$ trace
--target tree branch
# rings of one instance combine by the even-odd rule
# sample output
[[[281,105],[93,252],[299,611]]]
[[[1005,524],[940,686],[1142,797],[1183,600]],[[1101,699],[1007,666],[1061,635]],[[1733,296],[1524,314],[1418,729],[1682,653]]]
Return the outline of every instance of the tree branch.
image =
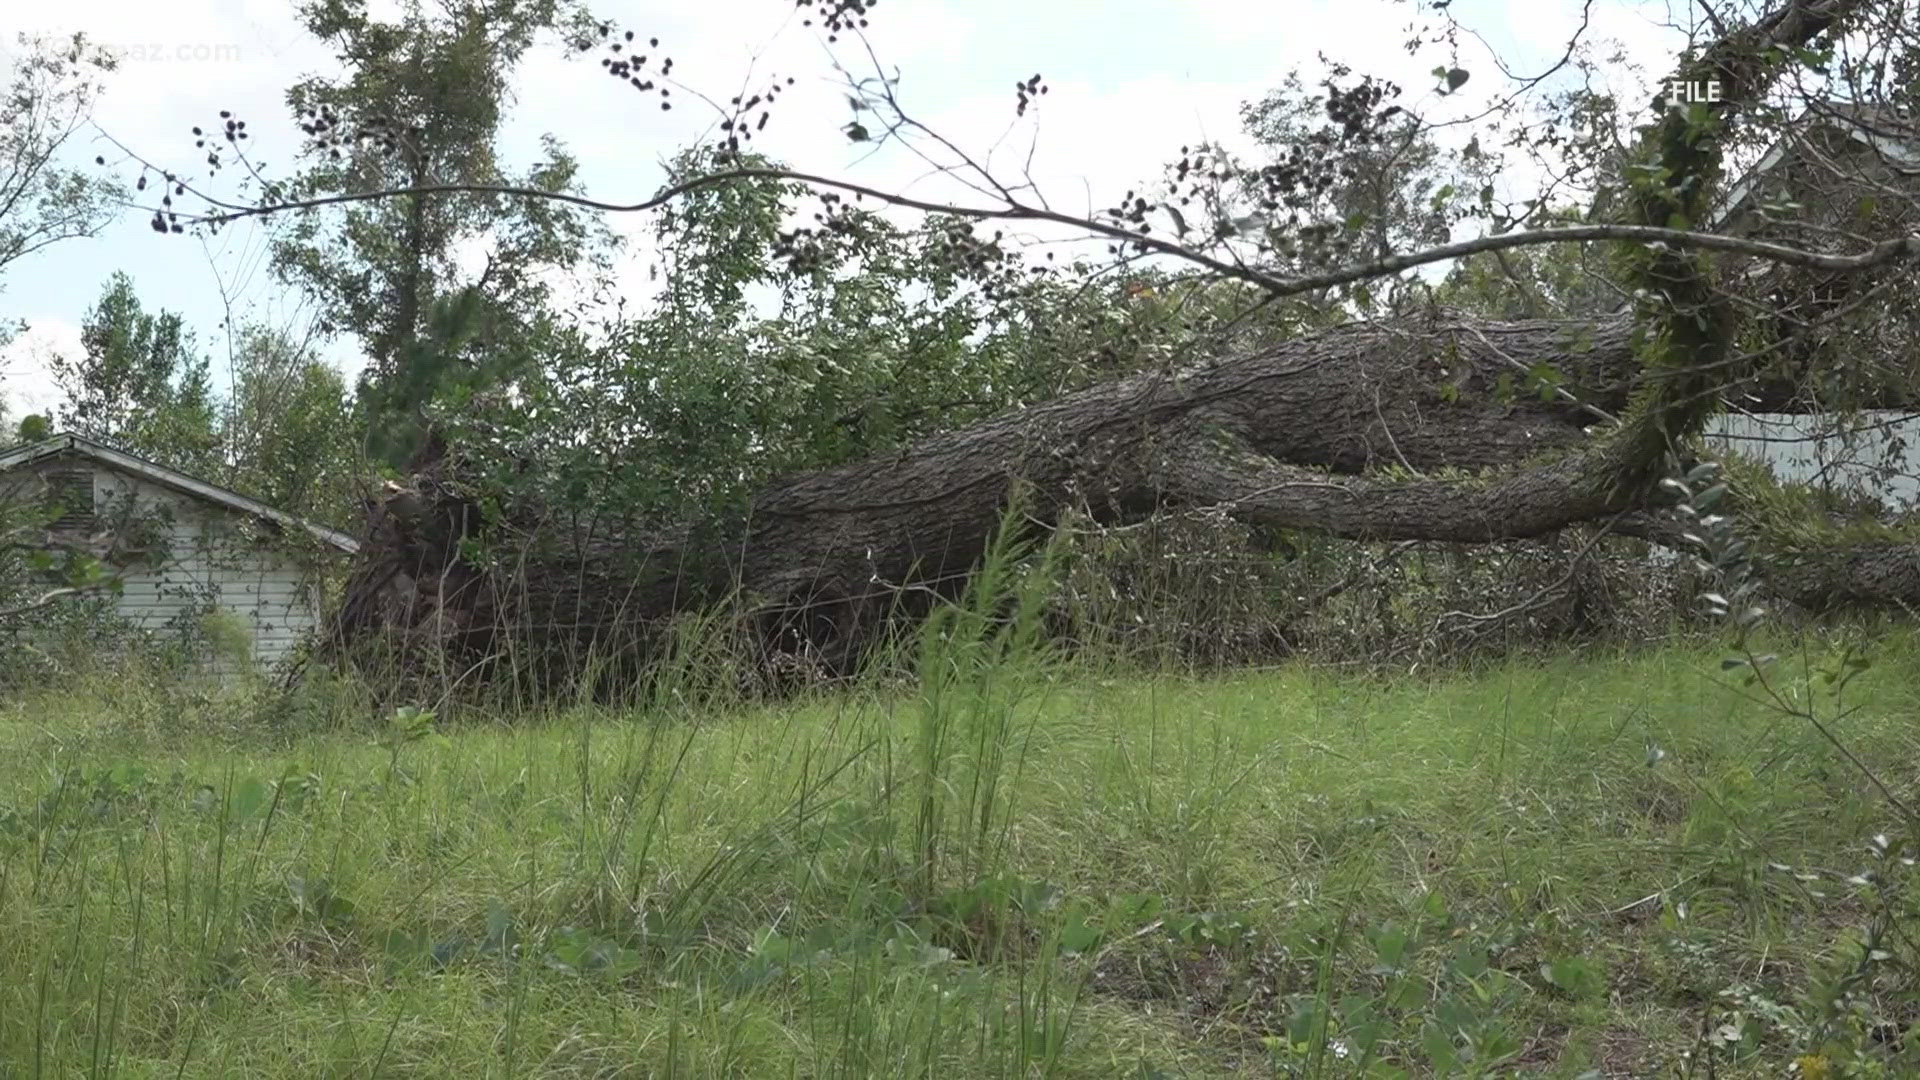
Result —
[[[1243,521],[1281,528],[1302,529],[1353,540],[1421,540],[1473,543],[1541,537],[1571,525],[1638,507],[1641,494],[1600,482],[1609,463],[1605,446],[1597,446],[1550,463],[1491,478],[1380,480],[1358,477],[1331,478],[1324,471],[1287,465],[1236,437],[1190,428],[1184,435],[1170,439],[1154,473],[1178,503],[1221,507]]]
[[[32,601],[9,607],[0,607],[0,620],[28,613],[48,606],[56,601],[68,596],[79,595],[94,591],[97,587],[62,587],[48,591]]]
[[[1281,277],[1127,228],[1015,202],[1000,208],[958,206],[891,193],[860,184],[788,169],[744,167],[720,171],[672,185],[650,198],[636,203],[611,203],[583,196],[528,187],[478,184],[434,184],[330,195],[261,206],[241,206],[201,196],[225,212],[180,218],[187,224],[217,225],[272,213],[427,194],[480,194],[550,200],[609,213],[634,213],[655,209],[696,191],[739,181],[760,179],[785,180],[873,199],[894,206],[971,219],[1051,223],[1082,229],[1199,265],[1227,277],[1247,282],[1284,297],[1394,274],[1410,269],[1485,252],[1568,242],[1621,241],[1741,254],[1795,266],[1834,272],[1859,272],[1920,255],[1920,236],[1889,238],[1866,252],[1850,255],[1812,251],[1742,237],[1642,225],[1600,224],[1546,228],[1491,235],[1377,259],[1309,275]]]

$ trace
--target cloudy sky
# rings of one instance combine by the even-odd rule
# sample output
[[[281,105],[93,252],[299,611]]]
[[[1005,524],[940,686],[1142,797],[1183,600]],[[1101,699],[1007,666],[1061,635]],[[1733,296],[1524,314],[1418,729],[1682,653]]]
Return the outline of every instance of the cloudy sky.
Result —
[[[1295,67],[1317,72],[1317,55],[1402,83],[1415,109],[1458,112],[1503,88],[1488,48],[1518,75],[1538,72],[1558,58],[1581,21],[1581,0],[1454,0],[1450,12],[1470,33],[1408,55],[1410,28],[1433,17],[1408,0],[887,0],[875,8],[869,39],[881,60],[902,72],[901,101],[919,119],[965,150],[1007,168],[1026,163],[1052,205],[1064,211],[1111,204],[1198,139],[1234,140],[1241,103],[1264,95]],[[67,152],[74,165],[104,154],[129,180],[139,171],[108,137],[158,165],[186,168],[193,162],[191,129],[230,108],[249,121],[253,151],[271,173],[290,165],[299,140],[283,105],[285,87],[304,75],[338,70],[328,53],[296,24],[287,0],[65,0],[57,4],[16,5],[10,14],[23,31],[84,32],[122,57],[93,119]],[[267,225],[243,224],[210,239],[155,234],[141,211],[131,210],[98,238],[62,243],[10,267],[0,290],[0,317],[25,319],[32,329],[0,353],[0,385],[15,413],[44,410],[58,399],[44,366],[50,351],[77,349],[80,322],[111,272],[125,270],[145,305],[184,313],[221,381],[225,316],[299,327],[305,310],[266,270]],[[757,148],[800,168],[939,199],[966,194],[904,153],[869,155],[837,135],[847,116],[835,60],[861,75],[873,70],[863,47],[846,41],[831,47],[788,0],[706,0],[698,5],[602,0],[592,10],[660,43],[685,86],[720,101],[775,76],[798,81]],[[516,76],[514,112],[503,139],[506,160],[515,167],[534,160],[541,134],[551,131],[581,159],[587,193],[611,201],[644,199],[660,186],[662,159],[711,133],[715,115],[680,92],[670,113],[602,74],[595,53],[581,57],[551,41],[535,48]],[[1690,18],[1682,0],[1596,0],[1586,40],[1616,42],[1636,65],[1607,75],[1624,97],[1650,97]],[[623,289],[636,298],[647,292],[643,217],[608,219],[636,242],[623,263]],[[1013,124],[1013,83],[1039,72],[1051,90],[1025,121]],[[1439,100],[1430,70],[1445,62],[1484,74],[1453,99]],[[325,355],[350,373],[360,366],[355,342],[330,342]]]

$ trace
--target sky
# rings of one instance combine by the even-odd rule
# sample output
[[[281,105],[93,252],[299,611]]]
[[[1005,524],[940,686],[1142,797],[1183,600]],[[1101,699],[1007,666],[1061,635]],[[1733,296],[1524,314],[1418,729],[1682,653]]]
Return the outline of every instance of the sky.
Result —
[[[888,0],[875,6],[867,39],[886,68],[900,70],[899,97],[915,118],[996,169],[1030,172],[1052,206],[1067,211],[1109,206],[1200,139],[1240,142],[1239,107],[1277,87],[1289,70],[1317,71],[1317,54],[1405,86],[1404,105],[1438,114],[1476,108],[1503,87],[1488,48],[1518,74],[1537,73],[1557,59],[1581,22],[1581,0],[1454,0],[1450,13],[1469,33],[1409,55],[1410,27],[1434,17],[1411,0]],[[663,162],[678,149],[713,135],[714,113],[688,94],[694,90],[718,101],[791,75],[796,84],[755,148],[798,168],[924,197],[981,201],[901,150],[872,154],[837,132],[849,117],[836,64],[861,76],[874,70],[864,46],[849,38],[831,46],[788,0],[706,0],[698,4],[597,0],[591,10],[644,38],[658,36],[681,84],[670,112],[602,74],[595,53],[573,54],[555,40],[536,45],[515,75],[513,111],[500,139],[509,168],[535,161],[542,133],[553,133],[580,161],[587,194],[608,201],[638,201],[661,186]],[[85,33],[120,57],[92,119],[64,151],[69,164],[89,166],[101,154],[130,182],[140,169],[128,155],[184,171],[194,164],[191,130],[230,109],[249,122],[252,152],[268,173],[286,174],[300,143],[284,104],[285,87],[306,75],[338,72],[335,60],[297,24],[287,0],[64,0],[9,12],[22,32]],[[310,314],[299,297],[273,280],[266,263],[272,222],[235,224],[212,237],[157,234],[146,223],[152,211],[131,208],[96,238],[66,241],[9,267],[0,283],[0,319],[24,319],[31,329],[0,351],[0,387],[14,416],[48,409],[60,399],[45,365],[50,353],[77,350],[82,320],[112,271],[126,271],[146,309],[180,311],[210,359],[216,387],[224,384],[225,318],[303,329]],[[1595,0],[1584,41],[1614,41],[1633,66],[1608,71],[1615,90],[1650,98],[1685,35],[1673,26],[1690,18],[1684,0]],[[631,241],[618,282],[630,300],[649,295],[646,215],[610,215],[607,223]],[[1021,122],[1013,120],[1014,84],[1038,72],[1050,90]],[[1441,100],[1430,69],[1444,62],[1485,76]],[[351,376],[362,365],[356,342],[346,337],[326,343],[322,353]],[[1516,174],[1507,181],[1520,190],[1535,178]],[[0,68],[10,59],[10,40],[0,43]]]

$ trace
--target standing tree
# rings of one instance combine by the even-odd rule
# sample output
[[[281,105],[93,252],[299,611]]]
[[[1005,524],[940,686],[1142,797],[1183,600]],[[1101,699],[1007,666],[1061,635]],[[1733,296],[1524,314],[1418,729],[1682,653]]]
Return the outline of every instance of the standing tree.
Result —
[[[53,354],[49,367],[68,401],[55,412],[62,429],[121,446],[192,474],[213,475],[221,465],[220,442],[206,359],[196,352],[192,335],[176,312],[146,313],[127,274],[116,272],[83,322],[80,355]]]
[[[229,485],[301,518],[335,527],[350,526],[356,501],[352,483],[361,471],[350,394],[341,374],[285,330],[254,326],[242,330],[235,351],[234,385],[222,425],[222,441],[229,458]]]
[[[92,236],[111,219],[111,212],[124,196],[123,187],[111,179],[60,166],[56,160],[88,119],[100,89],[100,77],[114,68],[114,60],[79,34],[63,40],[19,34],[17,40],[21,50],[0,99],[0,267],[0,284],[14,264],[35,252],[64,239]],[[0,320],[0,346],[19,330],[18,324]]]
[[[544,158],[518,177],[505,172],[495,148],[514,67],[541,32],[567,28],[579,19],[559,0],[476,0],[446,5],[433,15],[410,3],[396,22],[374,17],[363,0],[312,0],[298,9],[307,29],[337,51],[347,71],[342,79],[308,78],[291,87],[286,98],[308,136],[304,171],[276,190],[278,197],[297,199],[347,188],[462,186],[468,190],[413,194],[402,199],[305,212],[274,252],[278,274],[317,300],[324,330],[359,335],[369,359],[359,391],[366,424],[376,433],[411,432],[377,451],[398,464],[415,450],[422,411],[446,381],[483,373],[489,382],[508,377],[519,330],[548,318],[549,272],[569,270],[601,248],[609,235],[597,222],[563,203],[508,198],[487,189],[512,185],[550,193],[570,191],[577,166],[556,139],[543,140]],[[470,243],[487,245],[486,266],[477,276],[463,280],[455,256]]]
[[[17,440],[22,443],[38,442],[51,436],[52,430],[50,422],[46,416],[41,414],[31,414],[20,419],[16,432]]]

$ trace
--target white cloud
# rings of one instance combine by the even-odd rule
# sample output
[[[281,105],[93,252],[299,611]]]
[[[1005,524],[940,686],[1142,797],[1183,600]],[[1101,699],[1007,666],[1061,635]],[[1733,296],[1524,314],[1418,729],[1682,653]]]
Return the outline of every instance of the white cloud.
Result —
[[[901,0],[876,8],[870,33],[877,57],[902,71],[901,94],[910,111],[964,148],[1017,175],[1035,132],[1034,174],[1048,198],[1065,211],[1112,205],[1126,189],[1155,179],[1184,143],[1239,137],[1239,106],[1273,88],[1296,66],[1317,67],[1316,54],[1400,82],[1420,108],[1444,111],[1483,101],[1499,82],[1483,53],[1463,36],[1460,62],[1476,73],[1466,92],[1444,102],[1433,96],[1429,69],[1444,58],[1444,44],[1411,56],[1404,49],[1417,8],[1400,0],[1296,0],[1284,5],[1236,0]],[[254,150],[277,172],[287,167],[298,142],[282,104],[286,85],[305,73],[334,71],[333,59],[298,24],[285,0],[181,0],[159,7],[122,0],[72,0],[13,13],[27,30],[85,30],[123,52],[97,117],[104,130],[157,163],[192,162],[191,125],[212,122],[225,107],[248,119]],[[657,6],[633,23],[635,50],[674,58],[674,74],[718,100],[795,78],[757,148],[802,169],[927,196],[974,198],[909,155],[892,150],[872,157],[837,133],[849,114],[825,43],[787,0],[709,0],[700,4]],[[129,270],[147,307],[184,311],[214,347],[230,301],[239,318],[295,319],[301,309],[265,271],[266,227],[243,224],[216,240],[210,259],[186,238],[154,236],[136,215],[102,240],[64,244],[12,274],[7,299],[76,324],[112,268]],[[551,131],[580,159],[587,191],[610,202],[644,199],[664,181],[660,162],[678,148],[711,133],[714,111],[679,90],[670,109],[601,73],[598,52],[571,56],[550,42],[530,52],[516,82],[514,113],[501,142],[511,167],[532,162],[541,133]],[[1579,19],[1580,0],[1456,0],[1452,10],[1521,71],[1539,71],[1557,57]],[[1651,4],[1596,3],[1590,35],[1619,37],[1630,55],[1659,70],[1674,40],[1664,0]],[[609,223],[636,241],[620,275],[624,292],[638,300],[658,288],[647,279],[650,218],[615,214]],[[1038,71],[1051,87],[1027,121],[1013,123],[1013,83]],[[856,74],[872,74],[872,63],[858,44],[844,40],[830,52]],[[80,161],[118,152],[94,140],[77,149]],[[339,342],[327,354],[357,367],[357,350]],[[1516,169],[1508,184],[1524,188],[1533,175]]]
[[[51,355],[72,355],[80,352],[82,332],[77,324],[55,317],[28,319],[28,329],[0,349],[0,392],[5,395],[8,414],[16,419],[32,413],[47,413],[65,400],[50,371],[47,361]],[[0,432],[0,438],[9,437],[11,432]]]

